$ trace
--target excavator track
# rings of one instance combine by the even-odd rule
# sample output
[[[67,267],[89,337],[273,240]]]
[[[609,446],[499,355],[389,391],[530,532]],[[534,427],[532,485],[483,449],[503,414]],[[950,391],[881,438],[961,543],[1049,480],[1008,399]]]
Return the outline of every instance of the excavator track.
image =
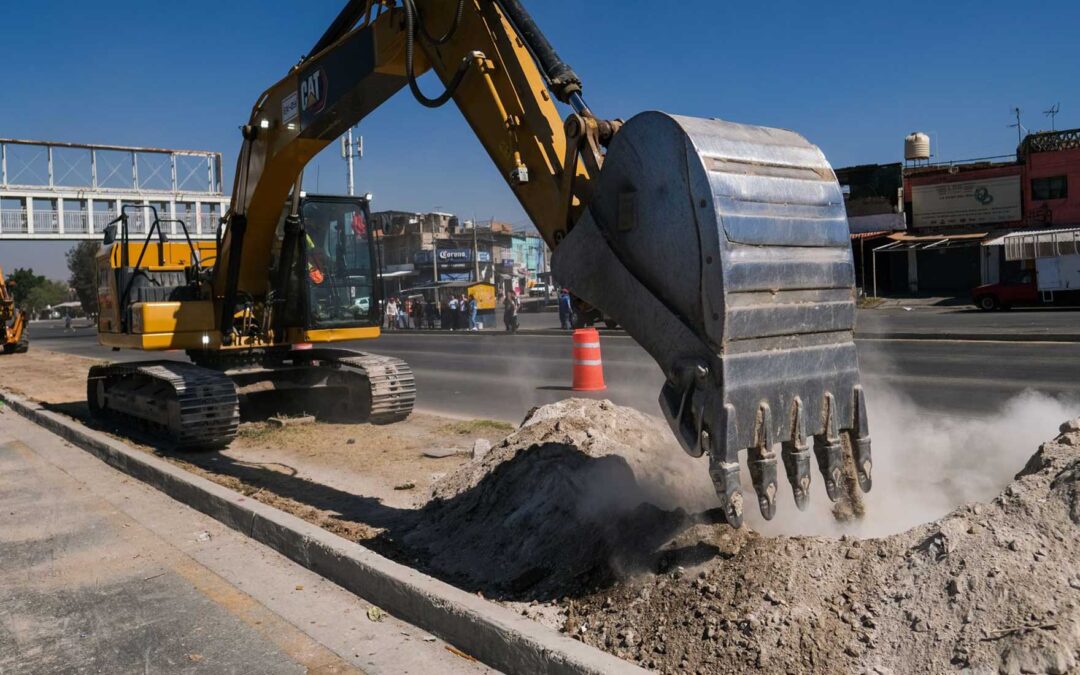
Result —
[[[350,392],[348,400],[366,402],[363,418],[354,421],[365,421],[374,424],[388,424],[404,420],[411,413],[416,397],[416,387],[415,378],[410,366],[404,361],[397,358],[343,349],[320,348],[308,350],[295,350],[290,353],[290,360],[295,364],[305,367],[314,366],[329,373],[328,377],[337,383],[344,384]]]
[[[344,369],[362,375],[369,382],[370,410],[368,421],[373,424],[387,424],[404,420],[411,413],[416,397],[416,389],[415,378],[410,366],[403,360],[397,358],[357,352],[352,352],[352,356],[342,357],[335,359]]]
[[[150,361],[92,366],[87,381],[87,398],[91,414],[96,418],[117,421],[164,436],[168,445],[185,450],[211,449],[225,446],[235,437],[240,419],[238,397],[235,385],[224,373],[188,363],[169,361]]]
[[[256,407],[262,407],[253,397],[270,396],[271,403],[265,412],[282,411],[311,414],[323,420],[345,423],[389,424],[403,420],[411,413],[416,397],[415,377],[409,365],[401,359],[337,348],[294,349],[279,355],[268,355],[246,363],[202,362],[222,372],[235,383],[238,393]]]

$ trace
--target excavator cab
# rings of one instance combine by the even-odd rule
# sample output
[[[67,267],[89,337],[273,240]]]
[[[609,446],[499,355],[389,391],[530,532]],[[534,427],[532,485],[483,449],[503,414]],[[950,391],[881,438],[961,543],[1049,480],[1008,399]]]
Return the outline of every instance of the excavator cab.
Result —
[[[306,292],[297,295],[307,303],[301,310],[306,318],[305,327],[313,330],[371,327],[380,325],[379,300],[382,296],[378,272],[378,251],[373,231],[369,228],[370,214],[367,198],[320,196],[304,196],[299,209],[300,221],[299,252],[300,278],[306,287]]]

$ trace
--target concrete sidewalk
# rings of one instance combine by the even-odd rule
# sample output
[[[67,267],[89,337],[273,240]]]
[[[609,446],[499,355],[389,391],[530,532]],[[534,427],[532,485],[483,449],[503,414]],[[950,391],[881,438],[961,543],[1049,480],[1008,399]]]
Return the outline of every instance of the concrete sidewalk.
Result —
[[[90,455],[6,409],[0,408],[0,577],[0,673],[78,672],[411,673],[474,673],[491,671],[448,650],[445,643],[386,614],[377,622],[368,618],[369,604],[284,557],[106,465]]]

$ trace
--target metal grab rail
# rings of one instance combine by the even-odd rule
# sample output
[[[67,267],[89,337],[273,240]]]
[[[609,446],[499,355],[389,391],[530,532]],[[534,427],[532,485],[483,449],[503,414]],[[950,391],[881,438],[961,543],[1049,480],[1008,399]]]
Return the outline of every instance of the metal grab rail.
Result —
[[[169,240],[161,224],[168,222],[178,223],[182,230],[191,253],[192,263],[197,272],[200,268],[198,252],[194,245],[186,226],[182,220],[170,219],[163,220],[159,218],[156,207],[138,204],[124,204],[121,208],[121,215],[108,224],[107,228],[119,223],[120,227],[121,255],[121,268],[128,268],[128,253],[129,234],[127,210],[147,208],[153,213],[153,220],[149,228],[134,267],[136,271],[140,270],[144,258],[156,230],[159,242],[158,253],[158,264],[164,266],[164,245]],[[136,274],[133,274],[126,284],[121,296],[119,305],[122,309],[127,307]],[[127,312],[123,311],[121,315],[122,326],[125,331],[129,330]]]

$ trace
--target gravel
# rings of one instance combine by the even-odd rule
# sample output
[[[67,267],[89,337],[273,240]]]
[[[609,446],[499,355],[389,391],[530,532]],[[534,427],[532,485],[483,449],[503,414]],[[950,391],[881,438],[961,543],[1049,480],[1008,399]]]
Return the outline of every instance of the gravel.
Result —
[[[769,536],[711,521],[708,511],[715,503],[703,464],[672,450],[670,437],[659,421],[606,401],[568,400],[532,411],[519,430],[432,486],[432,499],[401,542],[432,570],[507,603],[582,640],[644,666],[671,673],[782,672],[947,672],[1060,673],[1076,671],[1080,652],[1080,432],[1065,424],[1063,434],[1040,448],[1006,488],[990,502],[965,505],[940,519],[883,539]]]

